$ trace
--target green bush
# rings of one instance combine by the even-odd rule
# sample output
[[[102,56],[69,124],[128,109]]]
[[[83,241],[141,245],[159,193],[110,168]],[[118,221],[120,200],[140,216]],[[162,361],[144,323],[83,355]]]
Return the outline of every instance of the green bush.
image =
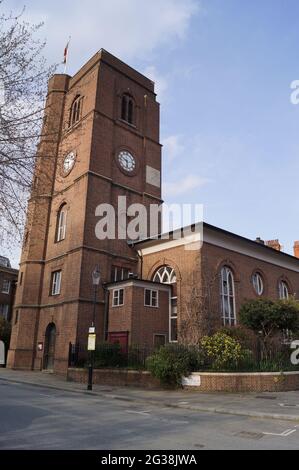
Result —
[[[162,347],[146,360],[147,371],[148,369],[154,377],[158,378],[163,385],[177,386],[181,386],[182,377],[186,377],[203,365],[203,360],[199,349],[192,347],[188,347],[181,345],[173,344],[169,344]]]
[[[94,356],[94,368],[117,367],[123,367],[126,361],[126,356],[122,353],[120,344],[114,344],[104,343],[97,346]]]
[[[246,356],[246,351],[244,350],[239,342],[227,334],[222,332],[218,332],[212,336],[208,336],[204,337],[201,341],[201,346],[208,362],[210,362],[212,369],[217,370],[236,369],[241,362]]]

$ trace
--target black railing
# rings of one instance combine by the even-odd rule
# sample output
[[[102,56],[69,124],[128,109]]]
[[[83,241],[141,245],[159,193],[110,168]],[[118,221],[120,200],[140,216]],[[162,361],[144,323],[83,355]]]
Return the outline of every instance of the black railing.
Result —
[[[111,367],[116,368],[145,369],[146,364],[146,360],[155,350],[146,346],[133,345],[128,347],[125,352],[119,344],[104,343],[97,345],[93,355],[93,363],[95,368],[107,368]],[[69,367],[79,368],[88,366],[90,362],[90,352],[87,351],[87,346],[79,343],[74,344],[70,343],[69,346],[69,358],[68,363]]]

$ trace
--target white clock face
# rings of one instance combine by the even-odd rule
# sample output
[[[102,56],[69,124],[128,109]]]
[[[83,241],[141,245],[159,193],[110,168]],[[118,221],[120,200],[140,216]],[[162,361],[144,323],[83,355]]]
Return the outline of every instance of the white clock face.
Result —
[[[126,151],[121,151],[118,156],[118,160],[121,167],[121,168],[127,172],[132,172],[135,170],[136,166],[136,161],[134,157],[130,152]]]
[[[69,173],[72,169],[75,163],[76,157],[76,153],[73,151],[72,150],[65,158],[63,164],[63,169],[65,174]]]

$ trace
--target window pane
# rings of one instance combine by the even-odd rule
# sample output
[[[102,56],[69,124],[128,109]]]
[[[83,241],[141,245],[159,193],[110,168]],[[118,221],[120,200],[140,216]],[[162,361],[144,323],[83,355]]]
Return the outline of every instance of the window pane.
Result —
[[[151,291],[147,289],[145,291],[145,304],[146,306],[150,306],[151,304]]]
[[[177,329],[177,320],[176,318],[172,318],[171,321],[171,336],[170,340],[172,341],[176,341],[178,340]]]
[[[158,305],[158,292],[156,291],[152,291],[152,306],[155,307]]]

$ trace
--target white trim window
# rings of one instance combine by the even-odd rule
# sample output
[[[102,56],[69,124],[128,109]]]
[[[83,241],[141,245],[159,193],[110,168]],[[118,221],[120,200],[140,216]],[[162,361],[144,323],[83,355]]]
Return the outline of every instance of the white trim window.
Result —
[[[177,298],[172,298],[171,301],[170,317],[169,334],[169,339],[170,343],[177,343],[178,341],[178,315],[177,302]]]
[[[223,324],[226,326],[236,326],[236,314],[235,295],[235,291],[234,278],[233,273],[229,267],[225,266],[221,269],[221,309]]]
[[[52,296],[59,295],[61,291],[61,281],[62,273],[60,269],[59,271],[52,272],[51,294]]]
[[[262,296],[264,291],[264,284],[262,276],[257,272],[253,274],[252,279],[252,284],[255,291],[258,296]]]
[[[162,266],[155,274],[153,280],[153,282],[158,282],[164,284],[175,284],[177,281],[176,275],[174,269],[169,266]]]
[[[3,281],[2,288],[2,293],[5,294],[9,294],[10,292],[11,282],[8,280],[4,279]]]
[[[159,294],[158,290],[146,289],[144,291],[144,306],[149,307],[158,308],[159,304]]]
[[[57,216],[57,225],[56,238],[56,242],[59,242],[65,239],[66,235],[66,228],[67,214],[66,205],[65,205],[60,208],[60,209]]]
[[[7,304],[1,304],[0,307],[0,316],[4,317],[7,321],[8,317],[9,305]]]
[[[174,343],[178,342],[178,316],[177,299],[176,295],[170,298],[170,303],[169,326],[169,342]],[[168,265],[164,265],[159,268],[156,272],[153,278],[153,282],[156,282],[169,285],[173,285],[174,288],[176,288],[177,277],[174,269]],[[176,293],[176,289],[175,290],[174,294]]]
[[[113,307],[117,307],[125,305],[124,304],[124,289],[114,289],[113,292]]]
[[[285,300],[289,299],[289,289],[288,284],[284,281],[280,281],[279,286],[279,297],[281,300]]]

